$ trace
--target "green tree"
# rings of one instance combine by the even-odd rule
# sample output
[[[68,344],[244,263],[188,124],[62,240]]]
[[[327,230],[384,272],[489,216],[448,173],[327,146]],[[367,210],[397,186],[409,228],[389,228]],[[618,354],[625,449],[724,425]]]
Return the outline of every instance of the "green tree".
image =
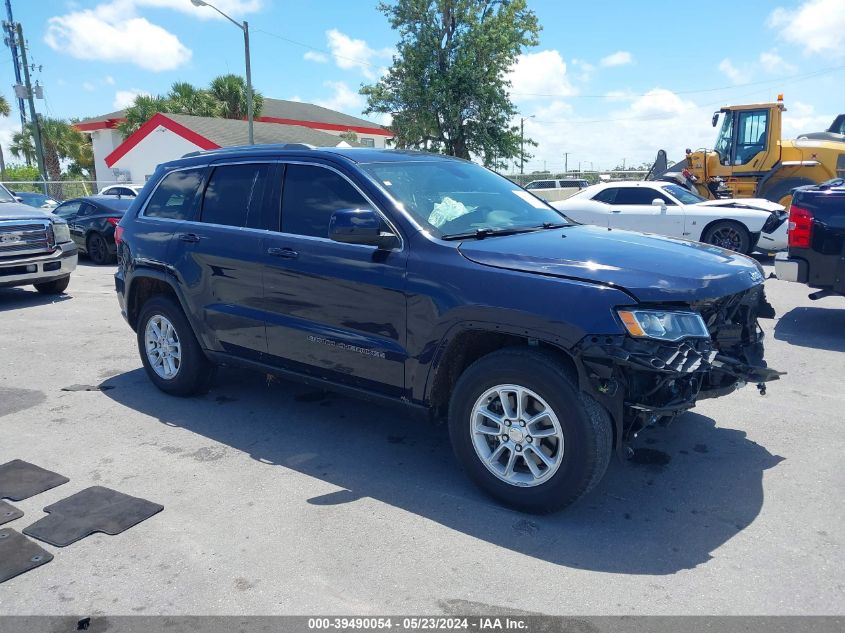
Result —
[[[238,119],[245,119],[247,115],[245,80],[239,76],[231,74],[216,77],[207,89],[198,88],[187,82],[175,82],[165,96],[138,95],[132,105],[125,110],[124,121],[117,126],[124,138],[132,134],[157,113],[168,113],[198,116]],[[253,91],[253,109],[255,118],[259,116],[263,106],[263,95]]]
[[[209,92],[220,105],[222,117],[230,119],[247,119],[247,90],[246,83],[243,77],[233,74],[217,76],[209,85]],[[253,116],[257,118],[263,109],[263,96],[253,89]]]
[[[0,116],[7,117],[9,116],[11,111],[9,103],[4,96],[0,95]]]
[[[62,179],[62,161],[68,161],[90,168],[93,164],[93,156],[90,150],[90,141],[69,122],[61,119],[39,117],[40,132],[44,153],[44,161],[48,179],[52,181],[58,181]],[[33,138],[33,123],[29,122],[22,131],[14,134],[10,148],[12,155],[18,158],[34,157],[35,153]]]
[[[349,143],[358,143],[358,137],[357,133],[352,130],[347,130],[338,135],[340,139]]]
[[[397,0],[394,4],[383,2],[378,6],[400,37],[393,63],[386,74],[378,83],[360,88],[368,101],[367,113],[379,112],[392,115],[395,145],[445,153],[465,158],[480,157],[486,165],[494,165],[520,155],[520,131],[510,123],[517,112],[507,93],[511,85],[505,77],[523,48],[537,44],[540,28],[536,15],[527,7],[526,0]]]

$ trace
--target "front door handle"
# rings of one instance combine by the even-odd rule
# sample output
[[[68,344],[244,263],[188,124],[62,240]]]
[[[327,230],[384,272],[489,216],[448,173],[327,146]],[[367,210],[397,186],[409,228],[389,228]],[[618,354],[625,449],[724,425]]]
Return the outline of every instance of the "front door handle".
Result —
[[[614,213],[621,213],[621,209],[612,209],[611,212]]]
[[[272,256],[284,258],[289,259],[294,259],[298,258],[299,253],[288,247],[281,248],[277,247],[271,247],[267,249],[267,254]]]
[[[201,237],[193,233],[181,233],[177,235],[178,239],[184,242],[195,243],[199,242],[201,239]]]

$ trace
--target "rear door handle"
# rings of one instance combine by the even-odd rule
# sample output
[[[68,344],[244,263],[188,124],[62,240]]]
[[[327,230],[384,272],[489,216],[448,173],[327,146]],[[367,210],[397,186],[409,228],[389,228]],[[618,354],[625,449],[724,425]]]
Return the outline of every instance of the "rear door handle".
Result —
[[[281,248],[275,247],[271,247],[267,249],[267,254],[272,256],[284,258],[289,259],[294,259],[298,258],[299,253],[288,247]]]
[[[202,238],[196,234],[192,233],[181,233],[177,235],[178,239],[184,242],[195,243],[199,242]]]

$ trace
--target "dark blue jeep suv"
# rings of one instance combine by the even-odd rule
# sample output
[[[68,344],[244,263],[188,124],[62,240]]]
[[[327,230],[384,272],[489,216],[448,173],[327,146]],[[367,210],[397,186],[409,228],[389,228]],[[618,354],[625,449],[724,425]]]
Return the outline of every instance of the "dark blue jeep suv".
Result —
[[[436,420],[447,418],[454,451],[472,480],[499,500],[525,511],[546,512],[574,503],[602,478],[614,449],[623,456],[633,436],[643,428],[693,407],[697,399],[724,395],[749,381],[762,386],[779,375],[765,366],[758,316],[772,316],[764,297],[761,267],[745,256],[698,243],[575,224],[541,200],[502,177],[470,162],[417,152],[265,145],[200,153],[160,166],[119,224],[116,288],[123,314],[136,332],[141,359],[152,382],[168,393],[183,396],[207,391],[217,365],[239,365],[369,397],[395,401]]]

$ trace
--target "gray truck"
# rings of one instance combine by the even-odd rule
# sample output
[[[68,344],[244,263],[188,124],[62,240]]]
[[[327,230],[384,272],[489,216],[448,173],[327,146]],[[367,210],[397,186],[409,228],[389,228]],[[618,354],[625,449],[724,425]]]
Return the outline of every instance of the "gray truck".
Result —
[[[6,188],[0,185],[0,287],[33,285],[39,292],[46,294],[60,294],[67,288],[71,274],[77,265],[78,250],[71,238],[67,223],[57,216],[20,203]]]

